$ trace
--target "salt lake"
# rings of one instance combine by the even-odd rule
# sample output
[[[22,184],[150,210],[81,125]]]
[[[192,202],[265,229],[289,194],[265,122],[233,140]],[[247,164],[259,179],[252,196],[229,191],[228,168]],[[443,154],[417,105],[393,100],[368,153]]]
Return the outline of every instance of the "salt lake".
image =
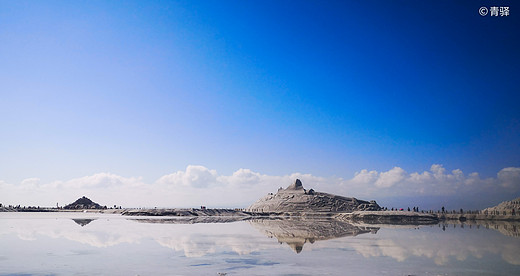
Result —
[[[0,275],[520,275],[520,225],[505,222],[495,223],[484,222],[446,223],[422,226],[382,225],[372,225],[324,219],[320,220],[285,219],[256,219],[236,221],[232,219],[213,222],[193,220],[184,218],[130,217],[113,214],[73,213],[0,213]]]

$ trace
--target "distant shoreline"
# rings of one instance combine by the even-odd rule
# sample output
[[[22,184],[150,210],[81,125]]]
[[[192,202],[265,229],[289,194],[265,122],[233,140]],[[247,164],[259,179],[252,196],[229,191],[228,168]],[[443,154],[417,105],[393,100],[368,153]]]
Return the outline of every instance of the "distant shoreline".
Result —
[[[403,223],[420,224],[431,224],[446,221],[452,221],[454,220],[462,222],[467,221],[520,221],[520,215],[460,214],[436,213],[429,213],[402,211],[365,211],[343,212],[251,212],[244,209],[208,209],[186,208],[156,209],[141,209],[137,208],[121,209],[69,209],[47,208],[28,208],[18,209],[1,207],[0,212],[48,212],[87,213],[118,214],[126,216],[179,217],[261,217],[297,218],[312,219],[334,219],[356,221],[361,221],[369,223],[378,223],[399,224]]]
[[[20,213],[28,212],[32,213],[43,212],[47,213],[52,212],[64,212],[68,213],[68,212],[72,213],[76,212],[77,213],[81,212],[92,213],[99,213],[116,214],[120,214],[126,209],[74,209],[52,208],[47,207],[33,208],[18,208],[0,207],[0,213],[3,212],[22,212]]]

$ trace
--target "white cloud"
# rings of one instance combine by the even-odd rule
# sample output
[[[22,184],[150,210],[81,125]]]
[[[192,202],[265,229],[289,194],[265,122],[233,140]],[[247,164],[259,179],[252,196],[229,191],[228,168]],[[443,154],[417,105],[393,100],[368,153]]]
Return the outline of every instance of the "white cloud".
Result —
[[[433,172],[434,176],[438,177],[442,177],[443,174],[444,176],[445,168],[441,165],[439,164],[435,164],[431,166],[430,171]]]
[[[520,187],[520,168],[510,167],[501,170],[497,175],[498,175],[498,179],[502,187],[517,189],[519,189]]]
[[[520,168],[507,168],[503,169],[497,174],[497,178],[492,178],[482,179],[478,173],[474,172],[466,176],[461,169],[456,169],[449,172],[440,164],[433,164],[429,171],[415,172],[409,174],[403,169],[399,167],[395,167],[387,171],[380,172],[373,170],[372,171],[364,170],[357,172],[353,178],[344,182],[346,190],[358,192],[364,196],[375,196],[379,197],[392,196],[407,196],[422,195],[441,196],[471,193],[483,193],[492,191],[497,192],[504,188],[508,188],[513,191],[520,192]]]
[[[402,168],[398,167],[394,167],[394,168],[386,172],[384,172],[380,173],[379,177],[375,183],[376,186],[386,188],[391,187],[403,181],[407,176],[407,174]]]
[[[259,173],[254,172],[249,169],[245,169],[241,168],[233,173],[231,176],[223,176],[219,177],[219,181],[223,182],[227,182],[233,185],[234,186],[252,186],[256,185],[262,181],[266,176]]]
[[[37,188],[39,186],[40,180],[39,178],[29,178],[22,180],[20,185],[25,188]]]
[[[510,199],[518,195],[513,194],[520,192],[520,168],[513,167],[505,168],[499,171],[496,178],[481,178],[477,172],[466,175],[459,169],[448,171],[442,165],[434,164],[428,171],[407,173],[403,168],[395,167],[387,171],[361,170],[349,179],[334,177],[320,177],[309,174],[296,173],[280,176],[263,174],[244,168],[239,169],[230,175],[224,175],[203,166],[189,165],[184,169],[161,177],[153,183],[144,183],[141,177],[126,177],[110,173],[101,173],[69,180],[44,183],[37,178],[28,178],[15,185],[0,181],[0,186],[3,203],[12,204],[54,206],[56,202],[69,203],[84,195],[101,204],[110,206],[114,204],[132,207],[193,207],[202,205],[224,207],[245,207],[267,194],[289,185],[297,178],[301,179],[305,188],[347,196],[353,196],[362,199],[381,199],[395,197],[436,196],[458,196],[463,197],[469,194],[485,196],[489,194],[501,195],[505,199]]]
[[[433,177],[432,173],[428,172],[429,171],[425,171],[422,173],[415,172],[410,174],[410,180],[413,182],[420,184],[430,181],[434,178]]]
[[[210,170],[203,166],[189,165],[185,171],[179,171],[162,177],[157,181],[162,184],[176,186],[180,185],[198,188],[205,188],[217,184],[217,172],[214,170]]]
[[[124,187],[132,187],[139,186],[143,184],[141,178],[129,177],[125,177],[109,173],[98,173],[93,175],[74,179],[68,181],[63,183],[61,182],[54,183],[62,187],[71,188],[101,188]]]
[[[379,174],[376,170],[369,171],[365,169],[359,172],[355,173],[355,175],[351,182],[357,184],[372,184],[376,182],[378,180]]]

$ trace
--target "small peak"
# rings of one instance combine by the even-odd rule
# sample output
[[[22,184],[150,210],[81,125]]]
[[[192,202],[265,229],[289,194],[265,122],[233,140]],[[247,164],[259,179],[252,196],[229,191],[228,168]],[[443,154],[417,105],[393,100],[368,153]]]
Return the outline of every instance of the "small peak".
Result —
[[[294,183],[289,186],[288,186],[286,190],[303,190],[303,186],[301,181],[298,179],[296,179]]]

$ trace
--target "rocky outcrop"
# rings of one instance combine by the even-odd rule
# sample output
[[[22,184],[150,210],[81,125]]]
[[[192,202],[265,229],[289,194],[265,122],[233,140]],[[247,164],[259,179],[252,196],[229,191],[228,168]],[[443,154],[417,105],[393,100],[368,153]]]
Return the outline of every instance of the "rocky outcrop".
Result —
[[[407,225],[427,225],[434,224],[438,223],[440,219],[434,214],[428,214],[415,212],[397,211],[379,211],[375,212],[371,211],[356,211],[351,213],[345,214],[339,214],[334,218],[338,219],[359,222],[363,222],[369,224],[384,224]]]
[[[520,209],[520,198],[516,198],[516,199],[508,201],[505,201],[495,206],[484,209],[481,213],[486,214],[507,215],[519,215]]]
[[[0,208],[0,212],[16,212],[17,210],[15,208],[2,206]]]
[[[141,218],[129,219],[129,220],[141,223],[167,224],[196,224],[203,223],[201,224],[216,223],[229,223],[233,222],[249,220],[251,217],[243,216],[179,216],[174,218]]]
[[[345,197],[321,192],[317,192],[312,189],[307,191],[303,186],[300,180],[296,178],[296,181],[285,189],[280,188],[276,194],[271,193],[256,202],[245,210],[249,212],[267,213],[274,212],[296,213],[321,212],[342,212],[365,211],[377,211],[382,209],[375,201],[367,201],[361,200],[351,197]]]
[[[102,209],[105,208],[99,205],[99,204],[94,202],[87,198],[88,197],[83,196],[83,197],[70,204],[63,207],[65,209]]]
[[[174,208],[176,209],[131,209],[123,211],[121,215],[134,216],[171,216],[180,217],[217,216],[246,216],[251,215],[236,209],[197,209],[193,208],[187,209],[180,209]]]

